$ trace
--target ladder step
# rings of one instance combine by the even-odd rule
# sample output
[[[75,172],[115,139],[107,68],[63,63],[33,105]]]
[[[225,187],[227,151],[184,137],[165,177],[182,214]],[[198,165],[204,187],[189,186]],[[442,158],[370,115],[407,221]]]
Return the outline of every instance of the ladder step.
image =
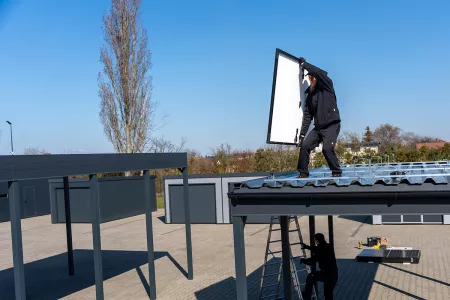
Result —
[[[262,286],[262,288],[273,287],[271,286],[276,286],[279,284],[278,283],[274,284],[266,285]]]
[[[268,253],[271,254],[275,254],[283,252],[281,251],[283,250],[275,251],[270,251],[270,249]]]
[[[275,240],[269,242],[271,243],[275,243],[282,242],[281,238],[280,240]],[[289,245],[291,246],[299,245],[302,243],[300,242],[296,242],[298,243],[293,243]]]

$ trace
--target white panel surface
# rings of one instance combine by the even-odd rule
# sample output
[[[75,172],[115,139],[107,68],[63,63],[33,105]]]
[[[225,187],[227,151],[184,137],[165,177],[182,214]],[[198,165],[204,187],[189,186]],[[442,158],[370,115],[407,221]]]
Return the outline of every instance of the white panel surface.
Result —
[[[304,91],[308,88],[309,84],[307,76],[302,80],[300,65],[297,58],[282,51],[277,51],[272,94],[271,112],[268,133],[268,138],[267,143],[272,144],[294,144],[295,136],[300,133],[304,105],[306,98]],[[305,75],[308,72],[304,71]]]
[[[381,225],[382,223],[382,216],[380,215],[373,215],[372,218],[372,224],[377,225]]]
[[[444,215],[443,218],[444,219],[443,224],[450,224],[450,215]]]
[[[222,180],[222,189],[223,219],[223,223],[227,224],[231,223],[230,216],[230,210],[228,194],[229,190],[229,183],[234,182],[236,183],[256,179],[263,178],[267,176],[260,176],[258,177],[223,177]]]

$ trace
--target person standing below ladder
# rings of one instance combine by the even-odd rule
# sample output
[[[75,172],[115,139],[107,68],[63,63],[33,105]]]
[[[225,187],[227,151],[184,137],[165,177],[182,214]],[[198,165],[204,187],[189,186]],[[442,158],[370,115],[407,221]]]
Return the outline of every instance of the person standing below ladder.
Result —
[[[333,292],[338,280],[338,269],[334,250],[332,246],[325,241],[325,236],[321,233],[317,233],[314,237],[317,246],[308,246],[301,242],[301,248],[311,250],[311,257],[307,259],[302,258],[301,263],[308,265],[314,264],[318,261],[320,270],[321,271],[309,273],[306,280],[305,291],[302,292],[302,297],[306,300],[310,300],[314,284],[320,281],[324,283],[324,294],[325,300],[333,300]]]
[[[298,164],[299,177],[304,178],[309,176],[308,168],[309,164],[311,151],[323,142],[323,154],[334,177],[340,177],[342,173],[335,151],[335,144],[340,131],[341,121],[332,80],[328,77],[327,72],[307,62],[302,56],[299,60],[302,68],[307,70],[309,78],[310,84],[309,88],[305,91],[308,95],[306,100],[298,146],[300,149]],[[314,128],[305,139],[305,136],[311,123],[314,118]]]

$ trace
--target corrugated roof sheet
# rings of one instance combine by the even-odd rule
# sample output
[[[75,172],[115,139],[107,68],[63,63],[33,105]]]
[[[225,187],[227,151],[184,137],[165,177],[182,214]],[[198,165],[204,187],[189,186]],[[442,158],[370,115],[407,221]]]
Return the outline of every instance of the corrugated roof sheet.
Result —
[[[242,183],[240,187],[254,189],[264,187],[276,188],[287,187],[291,187],[300,188],[305,186],[324,187],[328,185],[345,186],[354,185],[371,186],[376,184],[393,185],[403,184],[418,185],[428,182],[436,184],[448,184],[450,181],[450,161],[437,161],[435,162],[415,162],[401,163],[379,164],[362,164],[341,166],[343,172],[341,178],[331,177],[331,172],[328,167],[324,167],[312,169],[308,178],[298,178],[299,172],[294,172],[279,176],[271,176],[264,178],[247,181]]]

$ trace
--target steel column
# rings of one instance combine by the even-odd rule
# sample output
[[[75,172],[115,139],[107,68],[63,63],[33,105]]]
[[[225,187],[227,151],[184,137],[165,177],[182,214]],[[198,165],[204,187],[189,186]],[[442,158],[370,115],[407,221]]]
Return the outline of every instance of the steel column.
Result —
[[[328,217],[328,221],[329,239],[329,243],[334,250],[334,230],[333,217],[334,216],[330,215]]]
[[[154,243],[153,239],[152,218],[151,196],[155,192],[152,188],[150,177],[150,173],[149,170],[144,170],[144,187],[145,191],[144,192],[146,208],[146,219],[147,241],[148,260],[149,278],[149,286],[150,292],[149,290],[151,300],[156,300],[156,289],[155,270]]]
[[[233,227],[234,243],[235,261],[236,283],[236,300],[247,300],[248,298],[247,288],[246,269],[245,249],[244,230],[244,217],[233,217]]]
[[[69,180],[67,176],[63,177],[64,192],[65,214],[66,235],[67,245],[68,262],[69,276],[73,276],[74,274],[74,269],[73,248],[72,237],[71,218],[70,201],[69,184]]]
[[[309,227],[310,241],[310,245],[311,247],[315,245],[315,241],[314,236],[316,232],[315,231],[315,217],[314,215],[310,215],[309,218]],[[314,263],[312,264],[311,265],[311,272],[315,272],[316,270],[316,264]]]
[[[15,300],[26,300],[25,279],[24,273],[23,250],[22,240],[21,223],[21,209],[19,183],[16,181],[9,181],[8,184],[9,191],[8,193],[10,209],[11,230],[14,273],[15,291]]]
[[[285,216],[280,216],[279,218],[281,229],[282,251],[283,284],[284,288],[284,300],[292,300],[292,281],[291,277],[290,254],[289,230],[289,217]]]
[[[309,218],[309,223],[310,245],[311,247],[315,245],[315,239],[314,237],[316,233],[315,226],[315,217],[314,215],[310,215]],[[310,267],[311,267],[311,273],[317,271],[317,265],[316,263],[312,263]],[[317,294],[318,291],[318,286],[316,282],[314,285],[314,288]],[[312,255],[312,251],[310,254]]]
[[[101,234],[100,230],[101,218],[100,203],[100,199],[97,174],[89,175],[90,183],[91,202],[92,218],[92,229],[93,239],[94,261],[95,278],[96,292],[96,300],[104,300],[103,281],[102,254],[101,251]]]
[[[193,271],[192,248],[191,231],[190,210],[189,192],[188,177],[188,168],[186,167],[182,169],[183,177],[183,189],[184,199],[185,219],[186,241],[187,254],[188,274],[188,279],[191,280],[193,279]]]

